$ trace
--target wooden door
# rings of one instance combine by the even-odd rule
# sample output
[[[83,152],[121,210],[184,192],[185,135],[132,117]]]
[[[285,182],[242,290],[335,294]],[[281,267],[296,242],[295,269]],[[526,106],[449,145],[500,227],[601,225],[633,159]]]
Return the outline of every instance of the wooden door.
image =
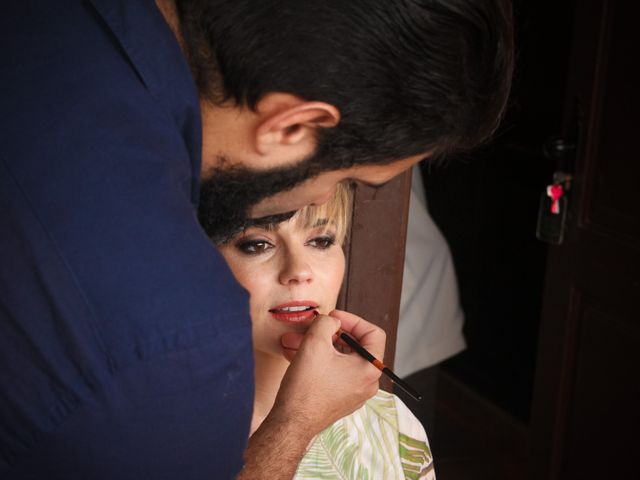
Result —
[[[530,479],[621,479],[640,478],[636,461],[640,430],[640,157],[637,150],[640,139],[640,81],[637,50],[640,43],[640,2],[585,0],[577,3],[574,43],[568,83],[565,134],[571,137],[576,133],[577,145],[573,186],[570,194],[569,221],[564,243],[549,249],[531,424]]]

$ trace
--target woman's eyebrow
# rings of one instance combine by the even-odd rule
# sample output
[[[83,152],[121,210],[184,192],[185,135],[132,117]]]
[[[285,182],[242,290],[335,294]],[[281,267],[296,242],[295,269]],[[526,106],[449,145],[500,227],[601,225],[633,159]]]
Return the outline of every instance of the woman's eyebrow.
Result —
[[[330,221],[326,218],[320,218],[314,223],[315,224],[311,227],[314,228],[327,225],[329,222]]]

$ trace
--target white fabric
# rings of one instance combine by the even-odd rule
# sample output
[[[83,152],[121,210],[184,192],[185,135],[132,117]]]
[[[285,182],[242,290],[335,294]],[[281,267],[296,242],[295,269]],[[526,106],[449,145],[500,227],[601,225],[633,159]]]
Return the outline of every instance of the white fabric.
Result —
[[[408,479],[435,480],[434,463],[426,433],[421,423],[399,398],[392,394],[379,390],[377,394],[366,402],[362,407],[351,414],[338,420],[314,439],[298,466],[294,480],[356,480],[366,479],[395,480]]]
[[[457,282],[449,248],[446,241],[428,213],[421,174],[418,167],[414,166],[413,173],[401,300],[394,369],[399,376],[404,377],[424,368],[432,366],[462,351],[466,346],[462,330],[464,316],[460,305]]]

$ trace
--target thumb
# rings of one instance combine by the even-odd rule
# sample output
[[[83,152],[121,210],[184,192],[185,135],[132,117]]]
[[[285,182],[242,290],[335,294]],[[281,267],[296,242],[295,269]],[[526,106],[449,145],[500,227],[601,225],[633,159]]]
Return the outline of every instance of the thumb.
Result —
[[[304,333],[296,332],[287,332],[281,336],[281,344],[285,358],[290,361],[292,361],[301,345],[304,338]]]

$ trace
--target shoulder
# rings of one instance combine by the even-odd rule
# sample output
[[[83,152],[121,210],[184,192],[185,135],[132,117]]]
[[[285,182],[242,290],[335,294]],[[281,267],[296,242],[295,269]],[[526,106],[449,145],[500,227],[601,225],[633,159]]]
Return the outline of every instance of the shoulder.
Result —
[[[406,478],[423,478],[428,479],[435,478],[433,471],[433,458],[426,431],[421,423],[401,399],[393,394],[380,390],[377,394],[364,405],[363,409],[367,409],[374,415],[394,429],[397,436],[397,444],[399,459]]]
[[[199,226],[195,212],[200,172],[200,135],[198,97],[185,61],[153,3],[102,0],[57,2],[27,0],[9,3],[0,18],[2,109],[0,136],[0,224],[5,225],[0,243],[0,351],[8,366],[0,374],[0,450],[32,448],[34,432],[57,432],[63,422],[80,427],[80,414],[90,402],[108,406],[83,423],[102,420],[125,438],[134,423],[149,436],[156,435],[168,447],[184,441],[174,432],[158,432],[156,413],[164,425],[167,410],[178,425],[206,425],[195,408],[178,414],[168,401],[190,406],[199,401],[213,412],[238,411],[239,404],[250,409],[252,365],[247,297]],[[116,407],[131,413],[147,412],[147,424],[138,415],[132,423],[114,424]],[[238,427],[231,420],[209,435],[223,440]],[[249,412],[223,415],[224,419],[250,418]],[[211,439],[201,443],[211,450]],[[239,463],[242,448],[235,452]]]
[[[402,401],[395,395],[380,391],[384,395],[392,398],[395,406],[398,427],[397,431],[398,439],[398,451],[404,474],[406,478],[435,479],[433,457],[426,432],[422,424]],[[379,396],[377,395],[371,400],[375,400]]]
[[[295,478],[299,479],[310,478],[405,478],[434,479],[433,461],[426,434],[421,424],[399,398],[392,394],[380,390],[377,394],[352,414],[338,421],[318,436],[301,462]]]

